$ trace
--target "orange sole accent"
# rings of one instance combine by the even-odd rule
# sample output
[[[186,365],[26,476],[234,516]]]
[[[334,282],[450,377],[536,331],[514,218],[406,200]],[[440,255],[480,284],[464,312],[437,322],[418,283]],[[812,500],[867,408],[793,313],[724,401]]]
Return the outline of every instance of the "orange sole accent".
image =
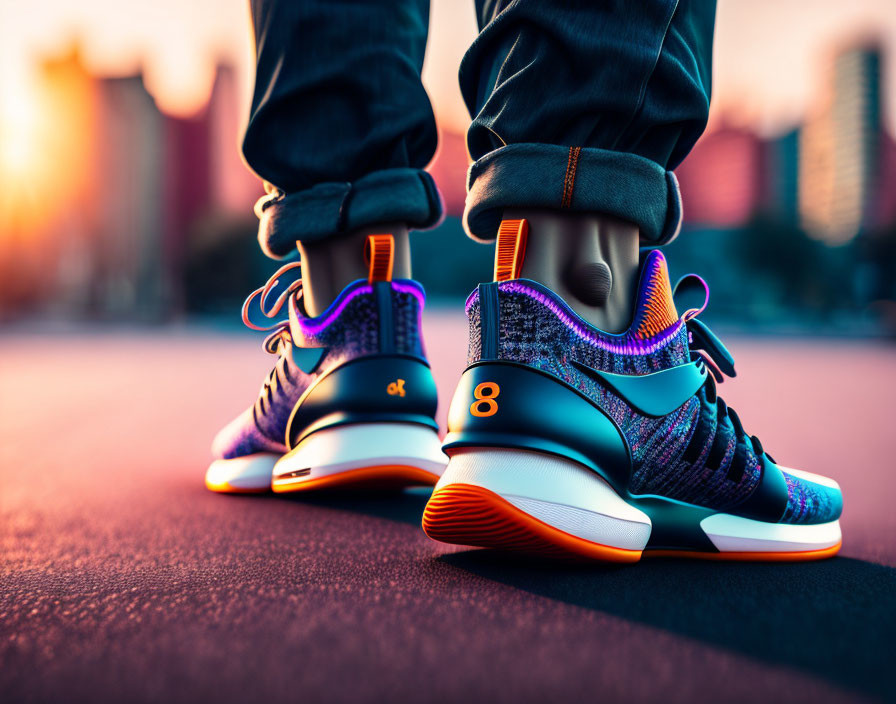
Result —
[[[301,477],[290,480],[273,479],[272,488],[275,493],[285,493],[314,490],[343,488],[362,489],[395,489],[410,486],[434,486],[439,479],[438,475],[416,467],[397,465],[385,465],[354,469],[317,478],[308,479]]]
[[[524,512],[493,492],[478,486],[466,484],[452,484],[435,491],[425,507],[422,522],[424,532],[434,540],[447,543],[521,551],[540,556],[564,559],[586,559],[616,562],[635,562],[641,557],[641,551],[616,548],[595,543],[562,531]]]
[[[795,562],[819,560],[832,557],[838,553],[842,545],[842,541],[831,547],[816,550],[783,552],[724,552],[714,553],[697,551],[677,550],[645,550],[644,557],[675,558],[681,558],[728,561],[786,562]]]
[[[254,494],[262,494],[270,492],[270,488],[255,489],[232,487],[228,482],[214,483],[206,481],[205,485],[208,490],[218,493],[237,494],[245,494],[249,495]]]

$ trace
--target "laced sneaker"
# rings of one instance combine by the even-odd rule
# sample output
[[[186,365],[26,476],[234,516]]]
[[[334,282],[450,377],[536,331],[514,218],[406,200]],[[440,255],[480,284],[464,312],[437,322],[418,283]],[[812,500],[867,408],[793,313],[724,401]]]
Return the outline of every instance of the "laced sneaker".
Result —
[[[624,334],[607,334],[584,321],[555,293],[534,281],[498,275],[496,282],[480,285],[466,303],[470,333],[468,362],[450,407],[448,433],[442,447],[451,459],[424,511],[423,528],[430,537],[443,542],[617,561],[636,561],[644,552],[725,559],[798,560],[833,556],[840,548],[842,495],[836,481],[776,464],[755,436],[748,436],[736,413],[717,394],[717,383],[734,374],[734,360],[716,336],[696,317],[705,308],[709,293],[700,277],[688,277],[679,284],[702,285],[707,296],[702,307],[677,314],[664,255],[652,250],[642,265],[633,324]],[[519,242],[508,245],[499,239],[498,256],[512,259],[524,250]],[[525,232],[524,222],[507,228],[521,241]]]
[[[252,329],[270,331],[263,348],[279,357],[253,405],[222,429],[213,441],[214,460],[206,472],[206,486],[213,491],[235,493],[270,491],[287,492],[348,485],[387,487],[435,484],[447,461],[440,449],[436,425],[437,392],[420,337],[420,320],[424,303],[423,287],[411,280],[391,280],[393,241],[390,235],[373,235],[369,241],[370,279],[352,282],[317,318],[303,315],[300,262],[285,265],[266,284],[248,297],[243,307],[243,322]],[[273,323],[285,306],[288,311],[284,319]]]

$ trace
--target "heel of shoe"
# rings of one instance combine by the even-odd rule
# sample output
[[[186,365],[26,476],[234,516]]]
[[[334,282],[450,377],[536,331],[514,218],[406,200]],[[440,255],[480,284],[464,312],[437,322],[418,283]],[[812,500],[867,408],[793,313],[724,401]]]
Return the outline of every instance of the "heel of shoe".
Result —
[[[326,428],[306,436],[297,446],[278,461],[273,470],[272,490],[279,493],[328,488],[393,488],[416,485],[431,486],[437,482],[445,467],[448,458],[442,453],[436,431],[426,426],[410,423],[357,423]]]
[[[522,551],[552,557],[628,562],[638,561],[650,535],[651,525],[648,515],[624,501],[607,482],[587,467],[561,457],[530,450],[491,448],[466,448],[454,452],[424,511],[423,528],[429,537],[442,542]]]

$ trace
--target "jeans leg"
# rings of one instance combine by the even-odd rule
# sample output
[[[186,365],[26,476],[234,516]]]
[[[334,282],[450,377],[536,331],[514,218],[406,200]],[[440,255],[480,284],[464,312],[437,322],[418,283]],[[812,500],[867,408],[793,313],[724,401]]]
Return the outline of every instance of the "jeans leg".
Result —
[[[442,205],[433,180],[423,169],[436,151],[437,135],[432,109],[420,79],[428,28],[429,0],[250,0],[256,40],[257,68],[250,117],[243,142],[244,159],[265,182],[269,195],[255,207],[260,219],[259,242],[268,255],[281,258],[295,251],[295,242],[317,240],[381,222],[401,221],[418,228],[433,226],[441,217]]]
[[[672,171],[690,150],[707,123],[711,83],[711,59],[715,0],[586,0],[559,2],[532,0],[476,0],[481,33],[464,57],[459,75],[462,93],[473,120],[468,133],[468,147],[475,162],[469,173],[465,228],[476,239],[492,240],[505,207],[539,207],[603,213],[637,223],[644,243],[659,244],[672,240],[680,227],[681,205],[677,182]]]

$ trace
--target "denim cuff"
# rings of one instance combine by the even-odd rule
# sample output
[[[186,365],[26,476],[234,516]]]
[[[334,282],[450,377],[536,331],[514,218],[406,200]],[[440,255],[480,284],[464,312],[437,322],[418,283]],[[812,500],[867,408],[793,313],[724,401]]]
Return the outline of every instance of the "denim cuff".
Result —
[[[258,238],[262,249],[267,256],[278,259],[293,255],[298,241],[311,242],[379,223],[402,222],[415,229],[427,229],[439,223],[443,214],[442,199],[432,178],[426,171],[410,168],[396,168],[374,172],[352,182],[321,183],[303,191],[287,194],[277,191],[259,200],[255,208],[260,220]]]
[[[469,171],[464,226],[469,236],[482,242],[495,239],[504,209],[530,207],[606,214],[638,224],[642,243],[654,246],[670,242],[679,232],[681,221],[681,199],[678,183],[674,174],[655,162],[633,154],[601,149],[541,144],[513,144],[490,152],[472,165]]]

